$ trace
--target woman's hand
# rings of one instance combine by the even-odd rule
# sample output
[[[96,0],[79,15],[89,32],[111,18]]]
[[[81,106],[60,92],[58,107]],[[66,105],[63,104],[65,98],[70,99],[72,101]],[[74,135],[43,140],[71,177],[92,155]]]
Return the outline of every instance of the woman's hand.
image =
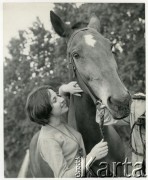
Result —
[[[78,96],[82,96],[78,93],[80,93],[84,91],[81,89],[76,81],[73,81],[67,84],[62,85],[59,89],[59,94],[61,95],[67,93],[68,93]]]
[[[106,141],[105,143],[102,139],[99,143],[94,146],[89,154],[89,155],[92,159],[99,160],[106,156],[108,153],[108,145]]]

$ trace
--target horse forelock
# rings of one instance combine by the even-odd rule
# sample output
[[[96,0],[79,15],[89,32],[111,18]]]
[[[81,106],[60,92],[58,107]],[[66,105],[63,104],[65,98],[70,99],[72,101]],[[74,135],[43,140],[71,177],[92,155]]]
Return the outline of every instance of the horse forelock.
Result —
[[[83,28],[87,26],[89,24],[86,22],[80,21],[78,22],[73,25],[72,26],[73,31],[74,30]]]

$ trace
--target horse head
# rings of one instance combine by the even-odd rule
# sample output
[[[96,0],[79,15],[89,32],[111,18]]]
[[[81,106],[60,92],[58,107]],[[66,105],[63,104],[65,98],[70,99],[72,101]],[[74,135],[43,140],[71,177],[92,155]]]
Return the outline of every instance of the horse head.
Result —
[[[68,56],[69,60],[72,60],[79,73],[81,77],[86,83],[88,87],[98,99],[101,99],[102,103],[106,106],[112,115],[116,119],[121,119],[128,116],[130,112],[130,105],[131,99],[130,95],[128,91],[120,79],[118,73],[117,65],[113,54],[111,48],[112,45],[111,42],[100,34],[100,23],[98,18],[94,14],[91,18],[89,23],[87,27],[79,30],[74,30],[69,26],[62,21],[55,13],[51,11],[50,15],[52,26],[53,24],[54,29],[58,35],[65,38],[68,43]],[[80,85],[81,87],[81,82]]]

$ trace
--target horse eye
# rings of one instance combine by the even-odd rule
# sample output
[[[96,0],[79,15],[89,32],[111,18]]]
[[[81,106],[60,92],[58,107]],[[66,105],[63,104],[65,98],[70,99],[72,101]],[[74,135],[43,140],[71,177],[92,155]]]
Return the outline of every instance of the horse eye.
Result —
[[[76,53],[72,56],[76,59],[78,59],[80,57],[78,53]]]

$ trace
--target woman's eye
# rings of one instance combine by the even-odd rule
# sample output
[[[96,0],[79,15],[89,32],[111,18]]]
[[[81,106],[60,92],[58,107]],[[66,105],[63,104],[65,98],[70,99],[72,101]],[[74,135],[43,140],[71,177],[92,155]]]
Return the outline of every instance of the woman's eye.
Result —
[[[80,59],[78,58],[80,57],[78,53],[76,53],[72,56],[76,59]]]

